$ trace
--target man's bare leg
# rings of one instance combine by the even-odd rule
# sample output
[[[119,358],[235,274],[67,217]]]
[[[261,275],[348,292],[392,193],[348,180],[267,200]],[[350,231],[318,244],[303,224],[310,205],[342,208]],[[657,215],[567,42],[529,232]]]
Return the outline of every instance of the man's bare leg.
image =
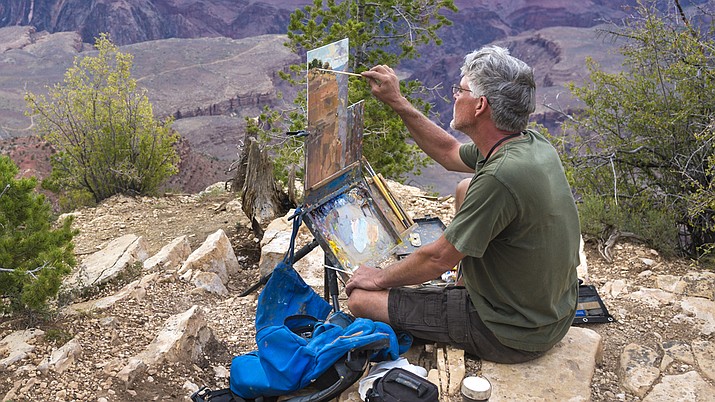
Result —
[[[458,183],[455,192],[455,213],[460,210],[461,206],[465,200],[467,190],[472,179],[468,178],[469,179],[464,179]]]
[[[388,303],[389,290],[369,291],[360,289],[353,290],[348,299],[348,306],[352,315],[363,318],[368,318],[374,321],[380,321],[385,323],[389,323]]]

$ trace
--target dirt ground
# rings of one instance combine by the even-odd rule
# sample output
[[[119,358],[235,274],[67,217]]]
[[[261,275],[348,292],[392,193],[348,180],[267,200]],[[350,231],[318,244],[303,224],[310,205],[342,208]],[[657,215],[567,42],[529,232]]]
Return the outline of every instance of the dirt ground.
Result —
[[[85,208],[75,213],[75,225],[81,232],[76,238],[76,252],[81,257],[97,250],[112,239],[128,233],[144,236],[149,246],[150,255],[178,236],[188,235],[193,250],[210,234],[222,228],[231,240],[241,267],[239,273],[230,278],[228,288],[232,297],[226,298],[193,292],[189,285],[169,275],[152,284],[143,298],[122,300],[109,309],[94,313],[75,315],[56,314],[49,320],[31,322],[25,319],[5,320],[0,325],[0,339],[14,330],[35,326],[46,331],[28,359],[9,367],[0,380],[0,397],[15,387],[20,400],[130,401],[183,400],[194,386],[208,385],[215,388],[228,386],[228,369],[232,357],[255,349],[254,322],[257,292],[242,298],[236,296],[258,281],[259,240],[252,233],[248,222],[234,198],[218,187],[197,195],[178,195],[156,198],[113,197],[95,208]],[[617,320],[613,323],[588,325],[603,336],[604,348],[603,362],[594,375],[591,397],[593,401],[637,400],[619,386],[617,372],[620,353],[628,343],[637,343],[658,350],[660,342],[669,339],[695,339],[695,329],[670,322],[678,312],[672,307],[650,310],[624,297],[611,297],[602,294],[608,310]],[[202,306],[215,338],[197,363],[175,364],[149,368],[148,377],[127,388],[114,377],[127,361],[150,343],[169,316],[185,311],[193,305]],[[642,287],[653,287],[654,276],[661,274],[680,275],[693,268],[690,260],[666,260],[654,251],[637,244],[621,243],[616,246],[614,262],[608,263],[600,256],[593,244],[586,242],[589,282],[600,290],[617,280],[624,280],[629,291]],[[394,185],[393,191],[406,209],[415,216],[440,216],[446,224],[451,220],[451,200],[428,197],[405,187]],[[43,374],[35,369],[54,349],[73,338],[80,340],[83,350],[72,368],[62,373]],[[111,294],[121,287],[121,283],[103,289],[92,298]],[[474,360],[467,360],[468,372],[479,366]],[[32,397],[21,394],[24,388],[31,389]],[[685,366],[673,365],[671,370],[687,370]]]

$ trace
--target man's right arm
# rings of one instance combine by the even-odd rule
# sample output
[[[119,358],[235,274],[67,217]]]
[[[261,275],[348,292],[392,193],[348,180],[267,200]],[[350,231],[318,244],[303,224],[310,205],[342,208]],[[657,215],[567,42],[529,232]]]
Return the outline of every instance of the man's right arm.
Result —
[[[393,109],[401,118],[417,144],[424,152],[438,163],[450,171],[473,172],[461,159],[459,155],[459,148],[462,144],[443,129],[430,120],[410,103],[400,92],[398,79],[395,73],[389,66],[379,65],[361,74],[368,79],[371,86],[371,91],[375,97]]]

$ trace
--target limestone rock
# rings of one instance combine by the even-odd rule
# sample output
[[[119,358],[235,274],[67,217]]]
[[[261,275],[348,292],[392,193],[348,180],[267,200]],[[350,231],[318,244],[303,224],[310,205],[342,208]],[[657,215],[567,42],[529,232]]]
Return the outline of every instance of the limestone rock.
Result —
[[[261,256],[259,262],[259,269],[262,277],[271,273],[274,268],[284,257],[289,248],[291,233],[292,235],[292,222],[288,221],[288,217],[292,216],[294,212],[291,210],[283,217],[273,220],[268,226],[265,231],[261,241]],[[324,269],[323,267],[325,259],[322,248],[317,247],[304,257],[294,263],[294,268],[308,285],[315,287],[324,285]],[[296,245],[296,251],[300,248]]]
[[[708,377],[711,381],[715,381],[715,343],[708,341],[696,341],[692,343],[692,349],[698,366],[704,375]]]
[[[591,390],[590,385],[596,364],[601,361],[602,351],[602,337],[593,330],[579,327],[571,327],[565,338],[543,356],[529,362],[518,364],[500,364],[486,361],[482,361],[482,373],[492,383],[492,395],[489,402],[538,400],[549,401],[585,401],[590,399]]]
[[[196,271],[214,272],[220,277],[223,283],[228,282],[229,276],[238,272],[239,264],[231,244],[223,229],[219,230],[208,236],[202,245],[192,253],[189,256],[180,269],[178,274],[182,274],[190,269]]]
[[[672,293],[658,289],[642,288],[641,290],[633,292],[628,295],[628,299],[639,301],[653,308],[659,308],[673,303],[676,299],[675,295]]]
[[[708,383],[695,371],[691,371],[680,375],[666,375],[643,400],[645,402],[671,401],[711,401],[715,400],[715,387]]]
[[[670,275],[660,275],[656,277],[656,283],[658,288],[681,295],[693,297],[700,297],[715,301],[715,273],[711,272],[690,272],[681,277]]]
[[[166,322],[163,328],[148,347],[143,351],[130,359],[128,363],[116,376],[127,385],[134,383],[149,367],[154,367],[165,362],[196,361],[203,352],[204,347],[212,336],[212,332],[206,324],[203,309],[195,305],[185,312],[172,316]]]
[[[192,284],[199,290],[215,294],[222,296],[227,296],[229,293],[227,289],[223,283],[218,275],[212,272],[197,272],[191,280]]]
[[[692,365],[696,362],[690,345],[683,341],[667,341],[662,344],[663,349],[666,355],[677,361]]]
[[[150,271],[158,269],[171,270],[177,270],[188,257],[191,253],[191,249],[188,237],[184,235],[177,238],[165,246],[156,254],[145,261],[143,265],[144,269]]]
[[[0,341],[0,356],[5,356],[0,361],[0,371],[4,371],[11,365],[26,358],[28,354],[33,352],[35,350],[35,346],[28,343],[37,337],[44,335],[44,331],[37,329],[28,329],[26,330],[16,331],[9,334]]]
[[[134,264],[141,263],[148,258],[147,248],[144,238],[129,234],[120,237],[112,241],[101,250],[88,256],[81,264],[78,270],[73,273],[64,283],[65,287],[83,289],[107,283],[114,279],[122,272]]]
[[[681,302],[681,308],[686,312],[691,314],[695,317],[695,321],[700,327],[701,334],[707,336],[713,334],[715,331],[715,302],[698,297],[684,297]]]
[[[125,286],[113,295],[108,296],[98,299],[73,304],[63,309],[63,313],[70,315],[97,310],[107,309],[114,305],[115,303],[128,297],[133,297],[139,300],[145,292],[146,287],[156,279],[159,273],[152,273],[132,282]]]
[[[659,357],[656,351],[640,345],[634,344],[629,344],[624,349],[621,355],[618,373],[622,384],[625,389],[642,398],[660,376],[660,372],[657,363]]]
[[[607,282],[601,290],[602,294],[606,295],[612,298],[617,298],[628,291],[628,286],[626,281],[621,279],[616,280]]]
[[[49,359],[49,360],[38,366],[38,370],[45,373],[50,369],[57,373],[62,373],[74,363],[75,359],[81,355],[82,351],[82,347],[77,339],[72,339],[61,347],[54,351]]]
[[[579,253],[580,263],[577,267],[577,272],[578,278],[583,280],[585,284],[589,282],[588,266],[587,260],[584,248],[585,247],[585,243],[581,235],[580,240]]]

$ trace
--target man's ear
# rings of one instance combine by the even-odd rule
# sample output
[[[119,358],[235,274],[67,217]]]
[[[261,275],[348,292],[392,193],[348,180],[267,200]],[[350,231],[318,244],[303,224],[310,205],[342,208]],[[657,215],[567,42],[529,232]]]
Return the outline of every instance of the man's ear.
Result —
[[[484,96],[483,96],[478,99],[477,104],[475,107],[475,116],[479,116],[481,113],[485,112],[488,108],[488,103],[485,98]]]

